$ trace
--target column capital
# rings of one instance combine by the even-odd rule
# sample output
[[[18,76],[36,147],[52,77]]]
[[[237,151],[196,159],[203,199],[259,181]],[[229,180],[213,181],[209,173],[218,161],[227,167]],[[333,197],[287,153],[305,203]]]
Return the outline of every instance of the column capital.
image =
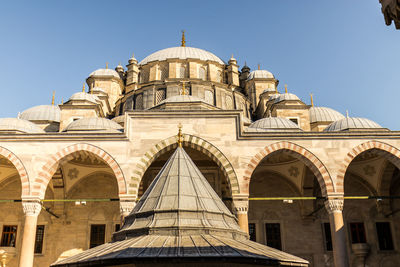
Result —
[[[39,215],[42,208],[42,206],[40,202],[38,201],[23,201],[22,203],[24,214],[27,216],[37,216]]]
[[[340,212],[340,214],[343,210],[344,200],[343,198],[334,198],[330,199],[328,198],[325,202],[325,207],[330,215],[331,213]]]
[[[120,200],[120,211],[122,216],[124,217],[128,216],[133,209],[136,205],[136,201],[132,200]]]
[[[236,214],[247,214],[248,210],[249,201],[248,199],[248,195],[234,195],[236,196],[232,196],[232,200],[233,208]]]

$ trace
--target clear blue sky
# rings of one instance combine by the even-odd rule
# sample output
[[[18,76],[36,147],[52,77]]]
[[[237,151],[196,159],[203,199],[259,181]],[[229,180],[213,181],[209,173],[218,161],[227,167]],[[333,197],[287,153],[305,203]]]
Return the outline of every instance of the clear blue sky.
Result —
[[[125,66],[133,51],[138,61],[157,50],[180,45],[180,30],[186,29],[187,45],[209,50],[227,62],[232,52],[242,67],[245,60],[252,69],[256,69],[258,64],[270,71],[280,80],[280,91],[286,83],[289,91],[296,94],[305,102],[309,103],[309,93],[313,92],[315,105],[331,107],[343,113],[348,109],[350,116],[369,118],[393,130],[400,130],[398,111],[400,95],[400,31],[385,25],[378,0],[341,0],[331,1],[301,0],[221,1],[58,1],[3,1],[0,11],[0,76],[1,80],[0,117],[16,117],[18,113],[32,106],[43,104],[50,104],[52,91],[56,89],[56,102],[66,101],[73,93],[81,90],[83,82],[90,72],[98,68],[104,68],[107,61],[113,68],[120,62]]]

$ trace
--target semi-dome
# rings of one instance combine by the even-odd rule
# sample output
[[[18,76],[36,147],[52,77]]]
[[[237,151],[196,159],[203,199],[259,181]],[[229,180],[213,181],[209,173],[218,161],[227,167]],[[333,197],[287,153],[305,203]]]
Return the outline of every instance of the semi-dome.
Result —
[[[250,73],[247,79],[247,80],[258,79],[273,79],[274,77],[274,75],[270,72],[266,70],[255,70],[251,72]]]
[[[74,94],[70,97],[69,101],[87,101],[96,104],[100,101],[98,97],[94,95],[86,93],[87,92],[79,92]]]
[[[15,118],[0,118],[0,132],[7,132],[28,133],[45,133],[45,131],[43,130],[35,124],[29,121],[23,119]]]
[[[163,49],[151,54],[142,60],[139,64],[142,65],[155,61],[163,61],[169,59],[198,59],[204,61],[213,61],[223,65],[225,64],[221,59],[212,53],[202,49],[191,47],[173,47],[169,48]]]
[[[285,94],[280,94],[274,99],[274,103],[279,103],[279,102],[291,100],[292,101],[300,101],[300,99],[295,95],[291,93],[283,93]]]
[[[253,132],[253,131],[258,132],[267,132],[272,131],[270,132],[287,131],[301,131],[301,130],[298,125],[291,121],[291,120],[281,117],[268,117],[256,121],[251,124],[247,130]]]
[[[102,69],[98,69],[89,74],[89,77],[112,77],[120,79],[120,76],[115,70],[106,68],[107,69],[100,68]]]
[[[63,130],[67,132],[74,131],[95,131],[116,132],[121,132],[122,128],[119,124],[115,122],[105,118],[90,117],[92,118],[82,118],[74,121],[69,124],[69,125]]]
[[[375,122],[371,120],[365,118],[351,117],[346,117],[342,119],[334,122],[327,126],[324,130],[326,132],[332,132],[350,130],[360,130],[358,131],[367,130],[377,130],[375,129],[385,130],[384,128]]]
[[[20,119],[31,121],[45,121],[56,122],[60,122],[60,113],[61,115],[60,108],[56,105],[38,105],[40,106],[35,106],[24,111],[20,114]]]
[[[340,120],[344,118],[345,118],[341,113],[333,109],[326,107],[312,107],[309,109],[310,121],[311,123],[320,122],[332,122]]]

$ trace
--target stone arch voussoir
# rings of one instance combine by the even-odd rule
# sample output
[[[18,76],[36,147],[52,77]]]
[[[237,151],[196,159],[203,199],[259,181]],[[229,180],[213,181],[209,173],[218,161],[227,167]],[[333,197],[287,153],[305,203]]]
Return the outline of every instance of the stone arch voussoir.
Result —
[[[197,150],[203,153],[212,159],[219,167],[227,178],[232,194],[239,194],[240,190],[237,177],[232,165],[224,154],[216,147],[207,141],[194,135],[184,134],[183,137],[183,145]],[[147,169],[157,157],[161,154],[176,148],[177,144],[177,139],[175,135],[159,142],[146,152],[139,161],[131,179],[130,187],[133,189],[129,193],[137,196],[139,185],[143,176]]]
[[[396,148],[391,145],[379,141],[373,140],[366,142],[362,143],[353,148],[350,152],[347,153],[339,171],[337,177],[337,183],[344,185],[344,178],[347,170],[353,159],[362,153],[368,150],[375,150],[379,154],[384,157],[394,165],[400,169],[400,150]]]
[[[102,159],[112,170],[116,178],[118,186],[119,195],[123,195],[127,193],[126,182],[122,171],[119,165],[113,157],[108,153],[101,148],[90,144],[84,143],[79,143],[64,148],[51,156],[43,166],[39,174],[39,177],[35,179],[32,192],[32,195],[37,196],[43,198],[48,184],[60,164],[67,161],[71,160],[73,157],[73,153],[81,151],[86,151],[91,153]]]
[[[9,150],[5,148],[0,146],[0,155],[4,157],[10,161],[13,164],[17,171],[19,175],[21,183],[22,188],[22,192],[21,197],[23,198],[30,195],[31,190],[30,185],[30,181],[28,175],[24,166],[22,162],[14,153]]]
[[[294,157],[301,160],[312,171],[316,177],[320,185],[321,189],[322,195],[326,196],[327,194],[334,193],[335,191],[334,183],[333,182],[328,171],[324,165],[313,153],[309,151],[305,148],[291,142],[283,141],[281,142],[274,143],[266,147],[260,151],[253,157],[251,159],[247,165],[244,174],[244,181],[248,181],[247,186],[249,189],[250,180],[253,173],[256,168],[261,161],[267,156],[279,151],[285,151],[290,154]]]

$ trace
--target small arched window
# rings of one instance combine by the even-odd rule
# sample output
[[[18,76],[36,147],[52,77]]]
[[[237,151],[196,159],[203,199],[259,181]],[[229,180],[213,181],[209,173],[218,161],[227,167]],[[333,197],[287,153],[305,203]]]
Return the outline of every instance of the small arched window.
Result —
[[[205,102],[211,105],[214,105],[214,95],[213,91],[207,90],[205,90]]]
[[[166,91],[163,87],[163,89],[158,89],[156,92],[156,104],[158,104],[162,101],[165,100],[166,96]]]
[[[168,68],[165,66],[164,66],[160,68],[160,79],[163,80],[167,79],[169,75],[168,74]]]
[[[186,68],[183,64],[182,66],[181,64],[179,74],[179,78],[186,78]]]
[[[206,80],[206,71],[205,67],[200,67],[199,70],[199,78],[202,80]]]
[[[139,94],[136,96],[135,103],[135,109],[138,110],[142,110],[143,108],[143,94]]]

